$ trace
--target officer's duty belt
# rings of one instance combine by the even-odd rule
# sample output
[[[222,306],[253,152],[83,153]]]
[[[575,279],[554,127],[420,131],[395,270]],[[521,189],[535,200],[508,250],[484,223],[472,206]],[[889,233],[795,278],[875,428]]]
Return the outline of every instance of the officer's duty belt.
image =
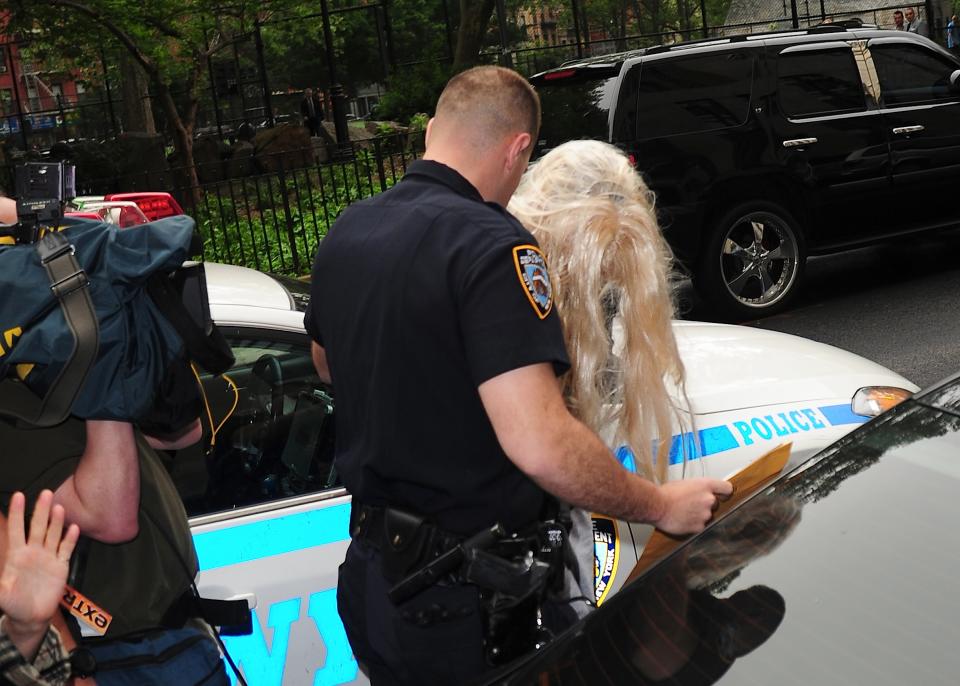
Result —
[[[391,583],[396,583],[418,568],[459,544],[463,538],[442,530],[421,516],[400,509],[361,504],[354,501],[351,511],[350,532],[352,538],[363,541],[381,553],[383,577]]]

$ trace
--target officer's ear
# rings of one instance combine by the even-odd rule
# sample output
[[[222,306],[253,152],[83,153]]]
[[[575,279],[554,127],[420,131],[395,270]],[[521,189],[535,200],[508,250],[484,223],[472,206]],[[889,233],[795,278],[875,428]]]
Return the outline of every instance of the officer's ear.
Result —
[[[426,128],[425,133],[424,143],[425,147],[429,147],[430,142],[431,138],[431,134],[435,118],[431,117],[428,121]]]
[[[532,142],[532,138],[530,134],[526,132],[522,132],[513,135],[507,148],[506,163],[507,171],[511,171],[518,165],[525,169],[530,157],[530,147]]]

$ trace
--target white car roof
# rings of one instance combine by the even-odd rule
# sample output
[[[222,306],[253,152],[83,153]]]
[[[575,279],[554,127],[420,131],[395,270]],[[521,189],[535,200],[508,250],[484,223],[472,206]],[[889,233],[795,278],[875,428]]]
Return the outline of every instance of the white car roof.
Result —
[[[303,332],[303,312],[296,310],[296,304],[289,292],[279,281],[269,275],[244,267],[207,262],[204,263],[207,281],[208,296],[212,317],[221,326],[261,327],[299,332]]]
[[[674,329],[687,377],[687,395],[695,414],[706,414],[792,401],[811,401],[841,397],[849,399],[858,388],[870,385],[887,385],[916,390],[916,386],[891,370],[860,356],[829,345],[787,334],[750,327],[700,322],[674,321]],[[214,320],[221,326],[261,327],[303,333],[303,318],[288,290],[275,278],[248,268],[207,262],[205,266],[211,311]]]

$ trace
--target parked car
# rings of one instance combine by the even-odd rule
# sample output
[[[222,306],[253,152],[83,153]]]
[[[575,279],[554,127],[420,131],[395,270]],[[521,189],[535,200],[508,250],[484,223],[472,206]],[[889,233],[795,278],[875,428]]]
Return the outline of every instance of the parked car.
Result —
[[[916,34],[828,23],[814,28],[678,43],[572,62],[531,77],[544,106],[538,154],[567,140],[588,137],[609,141],[627,151],[657,195],[665,233],[679,258],[690,268],[698,292],[719,314],[742,319],[773,313],[785,307],[801,285],[806,258],[886,239],[960,224],[960,203],[955,202],[960,175],[960,61],[945,49]]]
[[[170,468],[189,514],[201,568],[198,587],[208,597],[247,599],[256,612],[251,636],[224,636],[228,649],[251,685],[364,683],[336,611],[337,568],[347,550],[350,500],[333,467],[335,397],[316,375],[302,321],[310,290],[304,281],[267,275],[245,268],[206,263],[210,310],[235,353],[236,366],[221,377],[203,377],[206,392],[204,445],[177,452]],[[673,473],[724,476],[780,442],[792,439],[798,460],[812,454],[916,389],[909,381],[883,367],[839,349],[784,334],[728,325],[676,322],[676,330],[689,379],[687,388],[696,425],[676,434],[672,451]],[[601,604],[621,586],[636,561],[650,529],[597,516],[594,522],[598,553],[596,598]],[[680,445],[688,445],[689,460],[680,461]]]
[[[590,686],[662,684],[705,686],[709,684],[871,684],[876,686],[921,683],[929,686],[955,684],[960,666],[960,653],[956,649],[960,600],[953,575],[958,557],[955,526],[960,513],[960,375],[917,396],[843,438],[744,502],[634,581],[596,611],[545,648],[483,682],[488,684]]]
[[[169,216],[184,214],[181,206],[169,192],[162,192],[152,191],[144,192],[114,193],[101,196],[80,196],[70,201],[67,212],[90,212],[106,206],[117,206],[116,203],[133,202],[148,221],[152,221]]]
[[[69,210],[63,213],[65,217],[88,219],[114,224],[122,228],[127,228],[147,223],[150,221],[135,202],[129,201],[90,201],[82,203],[82,210]]]

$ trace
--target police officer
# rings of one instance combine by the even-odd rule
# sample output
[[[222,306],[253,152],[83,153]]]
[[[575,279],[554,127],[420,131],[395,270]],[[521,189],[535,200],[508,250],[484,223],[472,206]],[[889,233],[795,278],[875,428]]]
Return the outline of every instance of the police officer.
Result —
[[[518,532],[541,519],[550,494],[575,505],[631,521],[649,522],[672,534],[699,531],[709,519],[718,496],[730,493],[730,483],[703,479],[657,485],[623,470],[601,440],[568,412],[556,378],[570,366],[552,296],[549,271],[534,238],[504,209],[527,165],[540,123],[539,99],[528,83],[515,72],[497,67],[478,67],[456,76],[447,84],[427,129],[425,158],[410,165],[402,182],[386,192],[348,208],[320,245],[313,270],[311,303],[304,322],[314,340],[313,355],[320,376],[334,385],[337,405],[337,468],[354,499],[350,546],[339,576],[338,607],[354,652],[375,684],[461,684],[490,668],[483,651],[484,629],[477,586],[447,577],[403,603],[393,604],[386,594],[398,580],[432,554],[436,541],[456,541],[496,524]]]

